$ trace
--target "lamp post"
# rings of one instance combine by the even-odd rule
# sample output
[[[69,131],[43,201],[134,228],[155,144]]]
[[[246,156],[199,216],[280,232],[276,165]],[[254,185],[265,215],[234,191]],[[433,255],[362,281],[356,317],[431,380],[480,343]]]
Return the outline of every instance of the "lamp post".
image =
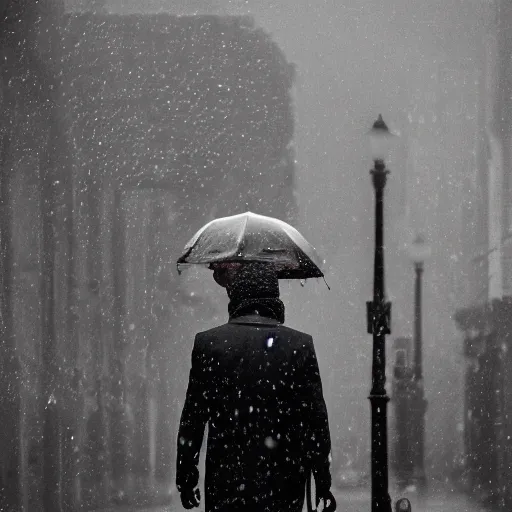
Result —
[[[375,240],[373,301],[367,302],[367,323],[368,333],[373,335],[372,384],[369,398],[371,406],[371,507],[372,512],[391,512],[391,502],[388,490],[388,450],[387,427],[387,406],[389,399],[386,392],[385,383],[386,379],[385,372],[386,357],[385,352],[385,335],[390,334],[391,312],[391,303],[385,300],[384,264],[383,221],[383,199],[388,171],[385,166],[385,160],[390,142],[394,137],[389,131],[380,114],[379,117],[368,134],[370,141],[374,166],[370,171],[375,192]]]
[[[412,243],[409,248],[409,253],[415,269],[415,289],[414,312],[414,362],[413,366],[415,390],[415,411],[416,423],[414,431],[415,440],[414,461],[414,478],[420,491],[424,491],[426,487],[426,478],[424,466],[424,448],[425,426],[425,416],[427,405],[424,395],[423,370],[422,359],[422,278],[424,266],[424,262],[430,257],[431,250],[422,234],[418,234]]]

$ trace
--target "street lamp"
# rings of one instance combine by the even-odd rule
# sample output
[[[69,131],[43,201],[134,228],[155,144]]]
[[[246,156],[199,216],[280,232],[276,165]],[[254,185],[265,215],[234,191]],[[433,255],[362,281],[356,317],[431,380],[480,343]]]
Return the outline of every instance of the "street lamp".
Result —
[[[385,166],[385,160],[389,147],[395,136],[390,133],[380,114],[368,133],[374,166],[370,171],[375,192],[375,240],[373,301],[367,302],[367,325],[368,333],[373,335],[372,384],[369,398],[371,406],[371,488],[372,500],[371,508],[372,512],[391,512],[391,502],[388,490],[388,452],[387,429],[387,405],[389,398],[386,392],[385,383],[386,379],[385,372],[385,335],[390,334],[391,314],[391,303],[385,300],[384,264],[383,223],[383,194],[388,172]]]
[[[420,490],[425,490],[426,484],[426,478],[424,466],[424,448],[425,426],[425,416],[427,405],[424,395],[424,390],[422,360],[422,278],[424,263],[431,255],[431,249],[422,234],[418,234],[409,247],[409,255],[414,265],[415,273],[414,329],[414,362],[413,369],[414,373],[415,395],[415,408],[416,426],[414,434],[416,439],[416,448],[414,451],[414,478],[417,483]]]

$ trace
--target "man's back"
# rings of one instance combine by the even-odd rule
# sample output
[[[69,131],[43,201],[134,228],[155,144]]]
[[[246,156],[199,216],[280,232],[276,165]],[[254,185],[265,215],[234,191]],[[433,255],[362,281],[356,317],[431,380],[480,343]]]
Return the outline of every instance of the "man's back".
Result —
[[[244,453],[274,450],[279,453],[294,451],[285,456],[300,455],[304,434],[303,422],[304,406],[303,393],[306,386],[304,364],[314,351],[311,336],[281,325],[248,324],[237,321],[232,322],[198,335],[196,342],[203,359],[203,369],[208,386],[206,392],[209,411],[209,450],[223,449],[221,444],[217,446],[216,439],[222,439],[236,446]]]
[[[255,315],[234,318],[228,323],[197,335],[194,346],[190,379],[180,430],[178,478],[185,473],[195,451],[205,423],[209,423],[205,486],[207,503],[218,502],[226,495],[235,496],[242,500],[250,496],[272,497],[273,506],[280,502],[281,510],[286,510],[284,503],[290,496],[298,504],[308,470],[313,466],[326,463],[330,449],[330,443],[326,408],[312,339],[309,335],[284,326],[275,321]]]

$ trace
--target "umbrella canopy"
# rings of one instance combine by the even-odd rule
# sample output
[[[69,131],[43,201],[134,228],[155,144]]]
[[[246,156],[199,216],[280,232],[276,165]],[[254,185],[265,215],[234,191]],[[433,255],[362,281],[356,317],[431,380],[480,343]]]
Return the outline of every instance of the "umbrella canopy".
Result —
[[[247,212],[242,214],[216,219],[202,227],[185,246],[184,253],[178,260],[178,271],[185,265],[198,264],[209,265],[211,269],[218,265],[223,265],[227,263],[242,263],[252,261],[268,263],[274,267],[280,279],[302,279],[323,277],[318,256],[314,248],[295,228],[284,222],[274,218]]]

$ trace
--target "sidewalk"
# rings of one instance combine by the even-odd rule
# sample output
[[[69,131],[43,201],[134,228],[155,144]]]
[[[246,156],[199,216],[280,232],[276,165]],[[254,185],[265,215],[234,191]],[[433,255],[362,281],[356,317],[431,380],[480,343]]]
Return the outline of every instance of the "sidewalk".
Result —
[[[97,503],[94,505],[94,496],[89,502],[90,504],[84,509],[88,512],[138,511],[147,510],[170,510],[168,507],[173,503],[180,501],[178,493],[175,486],[154,481],[150,478],[138,478],[132,477],[123,485],[117,485],[117,491],[111,490],[111,501],[108,505],[102,506]],[[95,490],[91,489],[94,495]]]
[[[499,512],[499,511],[483,507],[466,495],[456,491],[447,486],[433,482],[430,486],[426,499],[423,503],[419,500],[416,492],[412,490],[406,491],[399,495],[390,487],[390,491],[393,512],[395,503],[400,497],[405,497],[410,500],[412,507],[412,512]],[[371,494],[369,489],[355,489],[333,489],[333,493],[337,501],[337,511],[342,512],[371,512]],[[173,493],[169,496],[170,502],[156,506],[146,508],[130,504],[116,506],[96,512],[185,512],[178,495]],[[202,503],[198,509],[193,509],[194,512],[204,512],[204,507]]]
[[[400,493],[391,485],[389,490],[392,503],[393,512],[396,501],[400,498],[404,497],[410,500],[412,508],[412,512],[500,512],[497,510],[490,509],[484,507],[467,495],[456,490],[445,484],[438,482],[430,482],[426,498],[422,500],[414,489],[410,489]],[[369,512],[371,509],[371,494],[370,489],[359,489],[343,490],[335,489],[334,495],[338,505],[337,509],[341,512]]]

